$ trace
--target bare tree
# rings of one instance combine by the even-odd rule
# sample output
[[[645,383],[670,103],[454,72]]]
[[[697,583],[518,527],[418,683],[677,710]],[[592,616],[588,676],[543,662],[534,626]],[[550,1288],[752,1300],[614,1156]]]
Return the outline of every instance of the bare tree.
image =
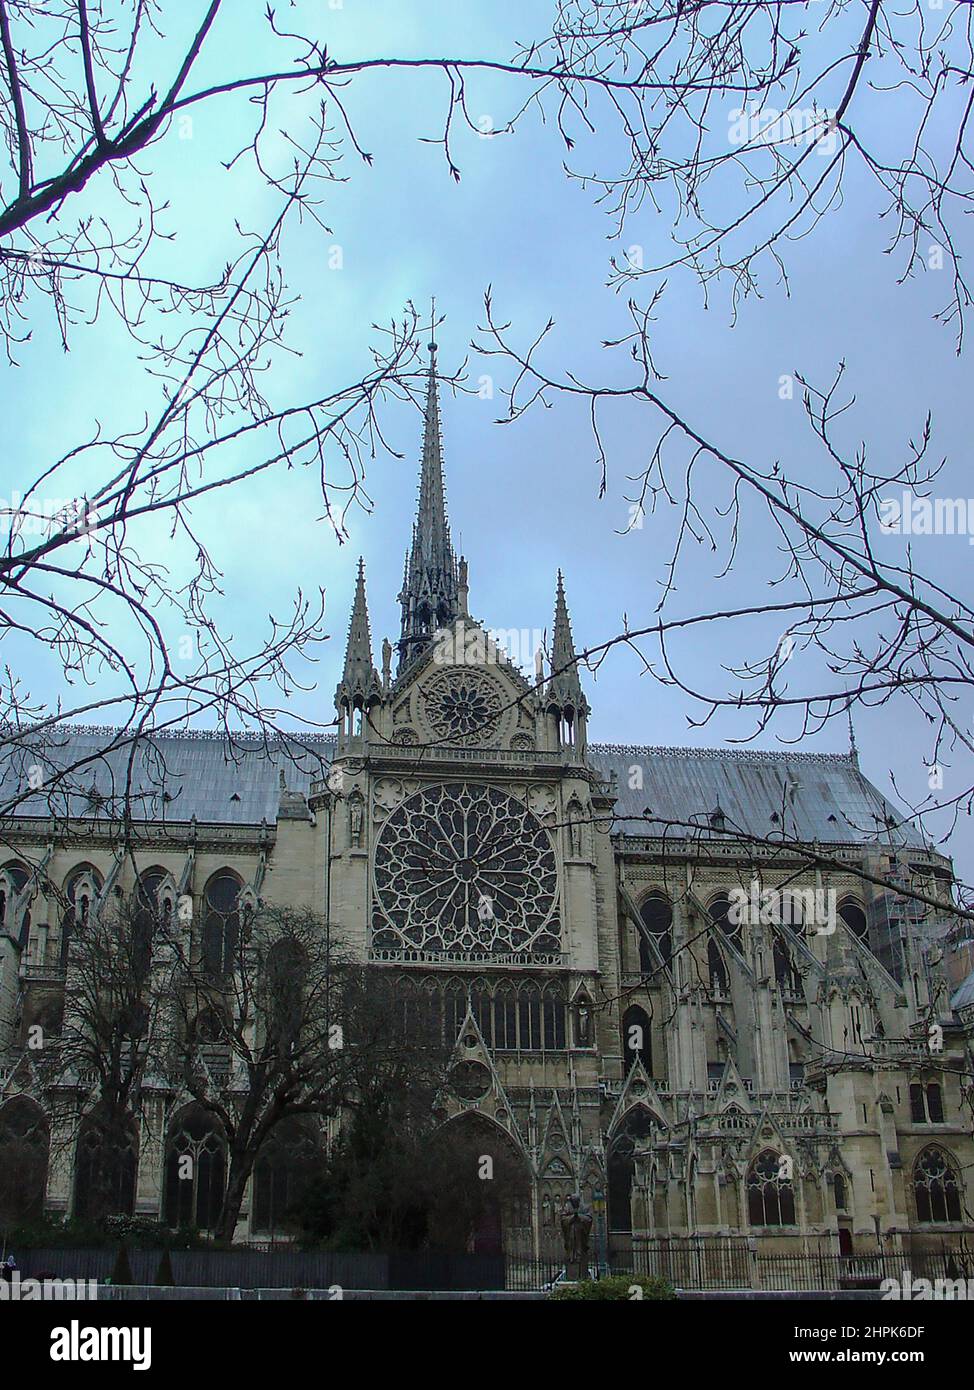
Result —
[[[822,466],[807,474],[738,454],[671,405],[653,355],[652,320],[665,304],[656,276],[688,269],[709,289],[727,280],[736,306],[767,273],[786,277],[785,248],[838,212],[850,169],[866,176],[902,279],[940,254],[952,287],[940,311],[961,342],[968,295],[956,242],[970,205],[971,6],[836,0],[823,4],[562,0],[550,29],[515,45],[509,62],[486,57],[349,55],[267,18],[273,44],[293,62],[193,86],[200,56],[218,35],[219,0],[182,39],[167,40],[164,80],[142,42],[163,9],[133,0],[128,30],[113,32],[99,4],[0,5],[6,87],[1,100],[10,166],[0,240],[10,327],[35,291],[48,290],[66,328],[78,310],[110,302],[150,352],[166,395],[155,420],[97,434],[35,470],[0,562],[5,633],[56,647],[69,679],[85,681],[106,666],[120,676],[117,693],[51,709],[8,674],[0,698],[17,774],[2,807],[9,815],[41,787],[83,786],[84,769],[33,753],[59,719],[111,712],[122,749],[147,732],[196,718],[272,731],[278,714],[266,691],[289,692],[293,663],[322,633],[319,604],[302,596],[254,654],[236,653],[210,616],[220,572],[189,515],[194,500],[275,467],[310,466],[319,474],[326,513],[341,532],[341,507],[363,502],[364,461],[386,442],[379,407],[414,397],[421,380],[417,317],[411,309],[380,338],[371,369],[314,402],[270,404],[259,373],[284,342],[283,228],[288,217],[322,217],[319,205],[345,153],[369,165],[368,134],[352,120],[346,91],[400,72],[442,87],[444,120],[435,138],[451,175],[460,177],[459,131],[480,130],[470,116],[470,87],[482,73],[509,83],[510,111],[488,134],[508,138],[530,119],[547,121],[575,177],[601,201],[615,237],[633,242],[606,267],[610,285],[649,297],[630,301],[628,331],[606,344],[628,367],[587,382],[553,350],[552,325],[524,344],[488,303],[483,351],[506,358],[515,368],[507,422],[562,395],[588,414],[602,490],[609,470],[601,431],[608,411],[635,406],[648,419],[646,461],[629,500],[635,516],[672,502],[675,522],[657,622],[619,631],[581,656],[595,664],[618,645],[636,649],[647,673],[686,691],[703,725],[724,707],[753,714],[746,738],[799,714],[784,737],[815,731],[860,706],[906,701],[930,727],[929,767],[957,758],[950,794],[938,790],[911,810],[942,830],[971,807],[971,606],[884,545],[889,494],[928,492],[938,476],[928,422],[888,467],[842,428],[849,423],[841,373],[824,387],[797,378]],[[150,201],[134,235],[120,221],[101,246],[89,208],[73,223],[69,210],[107,182],[128,207],[160,183],[138,172],[137,158],[201,104],[231,102],[252,99],[254,120],[229,155],[272,183],[282,206],[274,225],[238,246],[218,284],[174,284],[153,275],[147,256],[160,222]],[[734,565],[742,529],[758,519],[781,544],[775,596],[707,612],[672,610],[691,542],[709,544],[725,573]],[[699,690],[681,671],[678,641],[703,629],[760,621],[764,654]],[[140,526],[160,517],[196,550],[196,567],[174,583],[139,540]],[[273,168],[265,137],[300,93],[303,132],[291,140],[295,167]],[[675,226],[673,244],[647,257],[640,218]],[[133,619],[141,647],[114,638],[113,604]],[[190,670],[173,657],[171,631],[190,637]],[[68,501],[49,526],[51,492]],[[80,464],[96,484],[73,485]]]
[[[336,47],[339,34],[284,29],[268,10],[266,71],[220,70],[217,80],[198,84],[200,62],[220,55],[226,7],[212,0],[192,20],[159,2],[131,0],[121,16],[92,0],[40,6],[3,0],[0,23],[6,83],[0,101],[9,165],[0,230],[0,298],[11,344],[19,322],[29,332],[31,293],[48,291],[64,329],[111,304],[159,375],[163,398],[155,418],[95,431],[24,480],[0,564],[5,632],[56,649],[69,681],[82,686],[109,670],[118,679],[106,696],[50,705],[8,672],[0,690],[0,712],[17,769],[3,806],[10,813],[32,792],[84,785],[83,769],[31,755],[27,746],[60,719],[111,718],[121,748],[146,731],[196,719],[272,731],[275,699],[293,688],[296,664],[324,634],[319,596],[298,595],[253,653],[236,650],[211,614],[220,566],[192,520],[192,502],[274,468],[304,466],[319,473],[325,513],[341,535],[344,510],[369,501],[362,483],[367,456],[386,445],[379,409],[393,399],[414,399],[421,377],[414,310],[378,335],[370,370],[314,400],[272,404],[261,381],[282,349],[288,305],[282,237],[289,217],[322,219],[321,202],[346,155],[370,166],[369,136],[352,122],[347,90],[400,74],[443,85],[444,122],[437,138],[450,173],[459,179],[458,128],[485,133],[470,117],[470,86],[483,76],[504,82],[510,110],[488,135],[509,138],[528,119],[547,122],[585,187],[594,188],[619,237],[646,207],[674,213],[675,252],[650,266],[640,252],[611,267],[617,285],[685,264],[707,282],[729,274],[739,294],[754,287],[762,258],[782,269],[781,244],[811,230],[835,199],[850,159],[860,162],[897,215],[893,245],[908,248],[904,275],[917,267],[921,235],[933,235],[955,269],[953,299],[944,314],[961,324],[967,296],[952,248],[956,225],[970,201],[966,86],[970,74],[969,7],[955,3],[933,18],[919,1],[903,12],[875,3],[823,5],[809,36],[805,4],[624,3],[620,0],[562,0],[551,28],[512,48],[511,57],[349,55]],[[142,172],[137,161],[205,105],[238,112],[241,102],[251,121],[234,123],[226,160],[269,184],[282,201],[271,227],[240,237],[217,283],[177,283],[155,272],[150,258],[165,237],[165,175]],[[881,96],[897,110],[885,126],[916,133],[892,154],[873,149],[856,116],[871,112]],[[146,528],[161,523],[196,556],[190,572],[174,576],[159,563]],[[707,189],[737,187],[741,206],[723,221],[705,211]],[[293,163],[278,167],[271,148],[284,120]],[[957,137],[945,147],[930,130],[950,121]]]
[[[146,1088],[159,1084],[159,1038],[173,984],[171,967],[154,952],[154,940],[160,924],[158,905],[141,889],[131,896],[71,920],[63,997],[24,1019],[27,1048],[48,1103],[54,1150],[67,1146],[76,1165],[76,1213],[95,1219],[130,1207],[134,1200],[139,1127],[144,1117]]]
[[[387,1097],[406,1090],[427,1094],[443,1083],[447,1058],[439,1038],[406,1034],[394,975],[354,963],[348,950],[315,912],[262,905],[252,915],[242,915],[240,935],[221,961],[180,948],[175,978],[176,1022],[172,1045],[173,1085],[191,1096],[219,1125],[226,1138],[228,1157],[227,1187],[215,1235],[231,1241],[247,1184],[264,1146],[286,1121],[309,1116],[319,1125],[382,1095]]]
[[[342,1133],[320,1164],[297,1208],[306,1242],[340,1249],[396,1252],[430,1248],[453,1252],[467,1251],[479,1235],[499,1237],[501,1229],[530,1199],[529,1170],[497,1127],[476,1117],[462,1123],[444,1123],[434,1104],[436,1097],[424,1087],[385,1085],[359,1092]]]
[[[784,741],[795,742],[840,718],[843,726],[852,711],[906,701],[919,712],[931,731],[925,761],[931,773],[929,798],[910,806],[910,814],[944,836],[974,804],[974,734],[969,697],[974,683],[974,612],[968,602],[916,568],[909,545],[892,552],[889,537],[899,530],[905,498],[928,499],[944,462],[929,458],[931,430],[929,418],[899,461],[874,463],[867,441],[850,440],[837,423],[854,402],[842,394],[843,369],[821,390],[800,378],[805,413],[820,452],[815,468],[799,470],[735,455],[668,404],[652,356],[650,315],[630,304],[631,333],[615,344],[630,361],[629,380],[589,381],[545,362],[545,332],[525,349],[514,342],[508,325],[498,322],[488,295],[485,352],[502,354],[518,364],[507,417],[513,422],[533,407],[561,396],[581,406],[591,425],[594,450],[604,478],[608,459],[601,439],[612,411],[635,405],[646,414],[649,431],[648,461],[629,497],[631,527],[652,513],[660,530],[673,518],[654,623],[628,627],[578,657],[596,667],[620,644],[637,653],[642,671],[662,684],[680,688],[698,712],[689,723],[703,728],[721,708],[752,715],[744,741],[782,724]],[[780,559],[768,582],[778,593],[724,609],[688,610],[680,595],[703,542],[716,559],[718,577],[732,571],[745,533],[773,536]],[[708,628],[740,628],[739,649],[753,651],[760,642],[765,653],[733,668],[715,668],[714,689],[701,689],[681,673],[681,658]],[[943,795],[934,770],[953,758],[952,789]],[[870,828],[893,841],[902,825],[894,823]]]

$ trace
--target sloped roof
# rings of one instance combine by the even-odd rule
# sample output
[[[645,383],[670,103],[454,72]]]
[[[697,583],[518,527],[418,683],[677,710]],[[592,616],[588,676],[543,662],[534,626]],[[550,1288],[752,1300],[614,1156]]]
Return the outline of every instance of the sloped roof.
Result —
[[[280,771],[290,792],[307,793],[312,780],[325,774],[336,748],[334,734],[295,734],[275,740],[200,731],[156,734],[133,747],[112,730],[63,725],[30,747],[6,741],[0,748],[0,806],[6,807],[30,779],[31,768],[56,772],[71,768],[72,793],[38,790],[14,808],[18,816],[110,819],[119,813],[129,787],[132,815],[136,820],[252,825],[276,821],[281,800]],[[790,837],[836,843],[890,842],[889,817],[896,826],[902,815],[862,776],[852,756],[752,750],[677,749],[646,746],[589,745],[589,760],[603,778],[616,777],[621,831],[645,835],[662,834],[664,821],[688,821],[707,828],[710,813],[722,809],[727,830],[769,837],[783,832]],[[911,823],[892,832],[895,844],[922,849],[925,840]],[[642,818],[648,807],[654,817]]]
[[[665,823],[687,821],[708,829],[712,812],[723,811],[726,830],[772,838],[780,834],[799,840],[839,843],[880,842],[914,848],[926,847],[921,832],[891,803],[863,776],[853,755],[743,749],[687,749],[635,746],[589,745],[589,759],[607,780],[614,772],[618,789],[619,831],[645,835],[682,834],[681,829]]]
[[[974,1004],[974,971],[972,971],[956,991],[951,1000],[951,1006],[955,1011]]]
[[[158,734],[135,743],[119,743],[115,730],[60,727],[32,747],[0,747],[0,805],[4,806],[29,782],[31,766],[56,772],[71,769],[71,794],[57,788],[51,795],[42,789],[16,806],[15,814],[22,816],[112,819],[119,814],[128,790],[132,816],[137,820],[184,823],[194,818],[201,823],[255,825],[276,820],[281,797],[280,774],[283,770],[288,791],[306,793],[313,778],[321,776],[334,755],[335,735],[297,734],[279,741],[237,734],[231,741],[221,734],[199,731]]]

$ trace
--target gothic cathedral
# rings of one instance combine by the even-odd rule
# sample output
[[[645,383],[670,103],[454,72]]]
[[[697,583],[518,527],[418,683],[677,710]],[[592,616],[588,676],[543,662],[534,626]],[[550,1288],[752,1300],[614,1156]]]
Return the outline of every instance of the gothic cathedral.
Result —
[[[285,748],[197,731],[152,736],[137,758],[138,823],[121,850],[111,802],[126,755],[113,747],[110,729],[63,727],[47,758],[88,756],[92,788],[57,817],[39,792],[8,827],[9,860],[0,872],[0,1148],[12,1133],[37,1150],[37,1202],[53,1213],[84,1210],[84,1136],[57,1136],[23,1062],[31,1025],[57,1026],[71,922],[140,882],[160,905],[192,899],[194,922],[206,923],[258,898],[316,908],[364,959],[401,976],[404,992],[437,1018],[456,1045],[455,1081],[444,1122],[481,1125],[526,1173],[529,1198],[505,1213],[504,1249],[546,1256],[561,1248],[556,1218],[567,1196],[579,1190],[595,1213],[599,1258],[619,1261],[641,1241],[747,1235],[774,1249],[817,1240],[844,1254],[956,1237],[972,1230],[971,1046],[974,1002],[953,1010],[938,943],[946,916],[897,891],[914,885],[948,905],[952,868],[864,777],[855,755],[594,744],[562,577],[557,578],[550,652],[529,677],[472,612],[466,560],[455,555],[447,519],[434,351],[431,355],[418,508],[400,592],[401,633],[375,663],[361,562],[336,702],[337,733],[295,737]],[[220,1134],[197,1135],[186,1097],[159,1089],[133,1141],[132,1211],[167,1220],[168,1167],[190,1142],[219,1153]],[[244,1201],[237,1239],[264,1241],[272,1217],[255,1184]],[[200,1191],[179,1218],[205,1227],[213,1196]]]

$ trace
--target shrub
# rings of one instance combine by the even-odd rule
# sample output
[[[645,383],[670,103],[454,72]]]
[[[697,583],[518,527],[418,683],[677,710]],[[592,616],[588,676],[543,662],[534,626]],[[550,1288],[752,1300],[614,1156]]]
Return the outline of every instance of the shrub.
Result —
[[[158,1286],[174,1286],[175,1282],[169,1248],[165,1247],[162,1253],[156,1273],[154,1282]]]
[[[674,1288],[667,1280],[661,1277],[632,1274],[620,1274],[597,1280],[588,1280],[557,1286],[550,1295],[551,1299],[563,1301],[586,1300],[628,1301],[656,1301],[671,1300],[676,1297]]]
[[[127,1248],[124,1244],[119,1247],[111,1278],[112,1285],[130,1285],[134,1283]]]
[[[19,1226],[7,1232],[8,1247],[15,1250],[35,1248],[58,1249],[114,1248],[124,1243],[130,1249],[148,1249],[158,1251],[166,1247],[183,1250],[209,1248],[214,1244],[196,1229],[183,1228],[173,1231],[162,1222],[148,1217],[108,1216],[99,1221],[69,1218],[48,1214],[37,1221]]]

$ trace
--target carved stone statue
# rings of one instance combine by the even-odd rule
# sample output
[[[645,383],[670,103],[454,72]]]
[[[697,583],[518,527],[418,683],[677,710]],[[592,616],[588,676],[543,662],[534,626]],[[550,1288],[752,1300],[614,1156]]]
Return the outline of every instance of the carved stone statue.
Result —
[[[391,684],[392,645],[388,638],[384,638],[382,646],[382,681],[384,689],[388,690]]]
[[[591,1211],[584,1205],[581,1195],[576,1193],[567,1197],[560,1214],[560,1223],[564,1244],[568,1279],[575,1280],[586,1278],[588,1271],[588,1250],[593,1222]]]
[[[349,800],[349,818],[350,840],[352,847],[361,848],[361,841],[363,821],[363,810],[361,796],[353,793]]]
[[[573,797],[568,806],[568,825],[571,857],[577,859],[582,857],[583,847],[583,826],[582,822],[583,808],[577,799]]]
[[[587,999],[581,998],[577,1003],[577,1018],[578,1026],[577,1030],[578,1044],[582,1047],[589,1047],[591,1043],[591,1011]]]

